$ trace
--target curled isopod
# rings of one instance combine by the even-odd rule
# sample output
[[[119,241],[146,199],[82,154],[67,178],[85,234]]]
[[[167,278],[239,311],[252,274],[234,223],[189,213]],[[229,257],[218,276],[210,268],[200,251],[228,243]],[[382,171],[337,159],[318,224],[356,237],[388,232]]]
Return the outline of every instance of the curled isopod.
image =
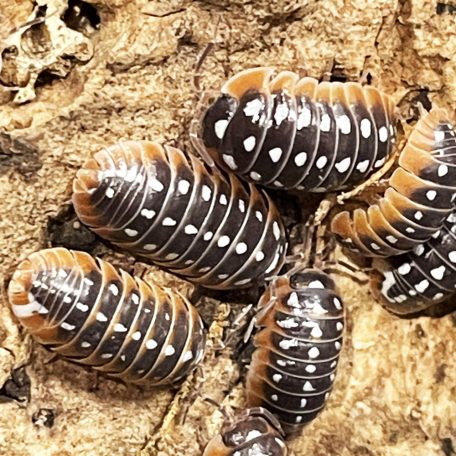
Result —
[[[8,287],[8,296],[14,314],[37,341],[71,361],[85,365],[127,382],[148,385],[159,385],[177,382],[193,370],[203,357],[206,337],[203,322],[196,309],[179,293],[130,275],[124,271],[118,271],[108,263],[99,259],[95,260],[87,253],[58,248],[54,248],[33,253],[18,266]]]
[[[73,203],[80,220],[103,238],[135,254],[145,258],[193,282],[212,288],[224,289],[245,287],[275,275],[282,265],[286,247],[285,230],[276,207],[267,194],[251,185],[242,184],[234,175],[226,175],[215,169],[209,169],[198,159],[192,156],[188,158],[179,150],[147,141],[127,141],[103,150],[90,159],[77,174],[73,187]]]
[[[247,403],[249,407],[261,406],[266,408],[277,416],[285,432],[289,435],[294,435],[307,423],[314,419],[322,409],[332,388],[342,344],[344,324],[344,313],[342,301],[335,290],[335,282],[325,273],[316,269],[304,269],[303,271],[280,277],[276,279],[261,298],[257,324],[260,329],[254,338],[255,349],[248,372],[246,384],[247,394]]]
[[[391,154],[396,134],[396,108],[391,98],[373,87],[351,82],[322,82],[310,77],[300,79],[297,74],[287,71],[280,72],[273,78],[274,69],[259,67],[240,72],[225,83],[218,98],[210,105],[203,116],[195,144],[203,156],[208,155],[220,166],[235,173],[246,180],[270,187],[313,192],[321,192],[352,188],[361,183],[371,174],[380,168]]]
[[[287,450],[280,425],[276,418],[267,410],[260,407],[249,409],[243,412],[234,423],[229,423],[225,425],[220,434],[210,441],[205,450],[202,456],[252,456],[256,455],[273,456],[287,456]]]

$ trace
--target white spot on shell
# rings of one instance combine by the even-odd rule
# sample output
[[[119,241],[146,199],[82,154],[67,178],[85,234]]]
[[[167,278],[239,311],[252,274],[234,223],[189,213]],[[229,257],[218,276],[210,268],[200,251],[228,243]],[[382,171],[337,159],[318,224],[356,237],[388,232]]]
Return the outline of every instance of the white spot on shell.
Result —
[[[64,329],[70,331],[74,329],[75,329],[76,326],[65,322],[62,322],[60,326]]]
[[[249,174],[251,178],[255,181],[257,181],[261,179],[261,175],[258,173],[253,171]]]
[[[255,147],[256,143],[256,139],[255,136],[248,136],[243,142],[244,148],[247,152],[251,152]]]
[[[153,177],[149,179],[149,184],[151,188],[151,189],[157,192],[161,192],[164,188],[164,186],[159,180],[154,177]]]
[[[362,173],[366,172],[367,169],[369,165],[369,160],[366,160],[359,162],[357,166],[356,165],[356,169]]]
[[[363,120],[362,118],[360,125],[361,131],[361,135],[366,139],[370,137],[371,133],[371,123],[369,119],[365,118]]]
[[[304,165],[306,163],[307,159],[307,153],[305,152],[300,152],[295,156],[294,161],[296,165],[296,166],[300,167]]]
[[[431,270],[430,271],[431,276],[435,279],[438,280],[442,280],[444,276],[446,269],[444,265],[442,265],[438,267]]]
[[[220,237],[217,243],[218,246],[222,248],[227,246],[230,242],[230,238],[226,235],[224,235]]]
[[[447,165],[440,165],[438,169],[438,176],[441,177],[445,176],[448,172],[449,170]]]
[[[186,362],[192,359],[193,358],[193,354],[191,350],[187,350],[189,351],[186,351],[182,359],[182,362]]]
[[[323,289],[325,288],[323,283],[319,280],[314,280],[310,282],[309,281],[308,288],[314,288]]]
[[[204,234],[203,239],[205,241],[209,241],[213,236],[213,232],[209,231]]]
[[[108,187],[105,193],[105,194],[107,198],[111,198],[113,197],[115,192],[113,188],[109,187]]]
[[[393,244],[397,243],[398,239],[395,237],[391,235],[387,235],[386,238],[386,240],[392,244]]]
[[[456,250],[449,252],[448,256],[449,260],[453,263],[456,263]]]
[[[202,190],[202,199],[207,202],[208,201],[211,199],[212,192],[210,188],[206,185],[203,185]]]
[[[158,344],[157,343],[154,339],[150,339],[148,340],[147,340],[145,345],[148,350],[151,350],[156,348]]]
[[[145,244],[143,247],[143,249],[147,251],[151,251],[155,249],[156,249],[157,245],[153,244]]]
[[[236,253],[240,255],[246,253],[248,248],[246,243],[242,242],[241,242],[237,244],[235,249]]]
[[[131,229],[127,228],[124,231],[127,236],[132,237],[136,236],[138,233],[138,231],[136,230]]]
[[[198,229],[193,225],[189,224],[185,226],[184,231],[185,233],[189,235],[193,235],[198,233]]]
[[[223,160],[231,170],[235,170],[237,169],[237,165],[236,164],[233,156],[225,154],[223,154],[222,157]]]
[[[320,352],[318,348],[316,347],[312,347],[308,352],[308,356],[312,359],[313,359],[317,358],[320,354]]]
[[[139,331],[137,331],[133,333],[132,336],[131,336],[133,340],[138,341],[141,339],[141,332]]]
[[[308,373],[315,373],[317,369],[315,365],[311,364],[309,364],[305,367],[305,371]]]
[[[301,129],[309,126],[311,122],[311,111],[309,107],[305,105],[305,107],[304,105],[301,112],[300,112],[298,117],[296,127],[297,125],[297,130],[301,130]]]
[[[388,138],[388,132],[387,127],[383,126],[379,129],[379,138],[380,142],[386,142]]]
[[[401,275],[405,275],[409,273],[410,273],[411,269],[411,265],[408,263],[403,263],[398,269],[398,273]]]
[[[221,194],[223,195],[220,195],[219,202],[222,205],[227,205],[228,203],[228,202],[227,198],[225,194]]]
[[[280,228],[277,222],[275,221],[273,224],[273,233],[276,240],[279,240],[280,236],[281,233]]]
[[[96,320],[102,322],[106,322],[108,320],[106,316],[103,313],[99,312],[98,311],[96,318]]]
[[[157,213],[153,210],[149,210],[145,208],[141,210],[140,214],[147,219],[152,219],[156,214]]]
[[[428,200],[432,201],[436,198],[437,194],[438,193],[434,190],[429,190],[426,192],[426,196]]]
[[[326,156],[320,156],[316,162],[316,166],[318,169],[322,169],[327,164],[328,160]]]
[[[259,262],[263,260],[265,256],[263,252],[262,251],[258,251],[255,255],[255,258],[257,262]]]
[[[350,134],[351,130],[351,123],[350,118],[346,115],[344,114],[338,117],[337,118],[337,123],[339,128],[343,135],[344,134]]]
[[[304,384],[303,389],[303,391],[308,391],[306,392],[315,391],[315,389],[311,383],[310,381],[306,381]]]
[[[349,157],[347,157],[341,161],[340,162],[335,164],[335,166],[338,171],[338,172],[343,173],[349,169],[351,162],[351,158]]]
[[[425,279],[415,285],[415,289],[419,292],[421,293],[425,291],[429,286],[429,281]]]
[[[424,214],[420,211],[416,211],[414,215],[414,217],[416,220],[420,220],[422,219]]]
[[[279,147],[275,147],[277,148],[274,148],[269,151],[269,155],[273,163],[277,163],[280,159],[282,155],[283,152],[281,148]]]
[[[216,121],[214,125],[214,132],[218,139],[222,139],[224,135],[229,122],[227,119],[221,119],[217,121]]]
[[[128,328],[122,324],[121,323],[117,323],[114,327],[114,331],[117,332],[126,332]]]
[[[171,356],[175,354],[175,349],[172,345],[168,345],[165,350],[165,356]]]
[[[282,375],[280,374],[274,374],[272,377],[273,381],[277,383],[279,383],[282,378]]]
[[[331,127],[331,120],[328,114],[324,113],[321,117],[320,126],[321,131],[325,132],[329,132]]]
[[[89,308],[89,306],[85,304],[79,302],[79,303],[76,304],[76,308],[81,311],[83,312],[87,312]]]
[[[162,221],[162,225],[165,226],[175,226],[177,224],[176,220],[173,219],[169,217],[167,217]]]
[[[434,138],[436,142],[441,142],[445,139],[445,135],[444,131],[439,130],[434,132]]]

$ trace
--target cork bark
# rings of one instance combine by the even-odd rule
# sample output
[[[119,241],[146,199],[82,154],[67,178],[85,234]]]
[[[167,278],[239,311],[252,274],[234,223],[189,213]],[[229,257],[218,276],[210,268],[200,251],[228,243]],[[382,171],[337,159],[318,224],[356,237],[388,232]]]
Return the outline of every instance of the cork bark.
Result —
[[[239,324],[226,349],[220,344],[239,312],[257,299],[258,292],[208,294],[121,252],[111,250],[77,223],[69,205],[71,182],[78,168],[93,152],[122,139],[153,139],[190,150],[188,130],[203,90],[216,90],[228,76],[254,65],[269,65],[320,78],[332,68],[335,76],[352,81],[366,76],[374,85],[392,95],[399,104],[406,135],[416,119],[416,102],[437,104],[453,113],[456,105],[456,6],[432,0],[376,1],[306,0],[205,0],[91,0],[86,3],[78,0],[0,0],[0,45],[2,60],[0,79],[0,272],[4,284],[17,262],[33,251],[52,245],[83,248],[121,267],[192,295],[209,326],[209,348],[203,364],[181,386],[171,389],[144,389],[123,385],[56,358],[31,340],[14,319],[3,296],[0,307],[0,453],[11,456],[114,455],[198,455],[223,422],[222,408],[232,412],[244,407],[243,373],[239,361],[245,356],[234,348],[240,336]],[[450,312],[441,318],[400,319],[385,311],[371,294],[368,286],[343,276],[335,276],[347,309],[346,338],[335,388],[324,412],[289,445],[292,455],[450,455],[456,453],[456,356],[455,318]],[[196,61],[210,43],[212,48],[200,71],[199,90],[192,83]],[[295,216],[296,200],[279,194],[279,205],[291,221]]]

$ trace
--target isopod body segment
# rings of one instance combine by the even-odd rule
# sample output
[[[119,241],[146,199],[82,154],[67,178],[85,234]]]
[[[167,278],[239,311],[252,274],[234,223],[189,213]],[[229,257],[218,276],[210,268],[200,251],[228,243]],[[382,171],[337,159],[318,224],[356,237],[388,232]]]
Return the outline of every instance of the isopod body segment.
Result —
[[[363,86],[358,83],[322,82],[310,77],[299,79],[297,74],[287,71],[280,72],[273,78],[274,69],[259,67],[240,72],[225,83],[218,98],[210,105],[202,119],[199,135],[208,153],[219,166],[236,174],[246,180],[270,187],[313,192],[333,191],[345,188],[353,188],[382,166],[391,154],[396,134],[396,118],[395,105],[389,96],[370,86]]]
[[[87,253],[67,250],[63,248],[54,248],[33,253],[18,266],[9,284],[8,297],[14,314],[37,341],[71,361],[85,365],[127,382],[148,385],[159,385],[177,382],[196,367],[204,353],[206,336],[203,322],[197,311],[184,296],[178,293],[130,275],[123,270],[118,271],[108,263],[99,259],[95,260]]]
[[[324,406],[333,384],[342,344],[344,324],[344,313],[342,301],[336,292],[334,282],[327,274],[315,269],[307,269],[289,276],[281,276],[269,287],[261,299],[259,317],[256,325],[260,328],[254,339],[255,349],[246,379],[247,403],[249,407],[261,406],[266,408],[277,416],[285,432],[290,435],[297,433],[303,425],[315,418]]]
[[[267,195],[250,184],[242,184],[233,174],[227,175],[207,167],[196,157],[186,157],[180,150],[147,141],[126,141],[103,150],[90,159],[77,174],[73,187],[73,203],[80,220],[105,239],[128,251],[145,258],[191,281],[208,287],[221,289],[245,287],[275,275],[282,265],[286,247],[285,231],[276,207]]]
[[[348,249],[365,256],[376,257],[387,257],[401,254],[421,245],[441,228],[445,220],[453,212],[456,196],[456,139],[455,130],[444,111],[434,108],[416,124],[399,159],[399,166],[393,173],[389,180],[389,187],[377,204],[373,204],[368,209],[358,208],[352,213],[345,211],[339,213],[332,220],[331,229]]]
[[[279,456],[287,456],[287,449],[283,437],[279,421],[266,409],[259,407],[246,410],[242,414],[234,423],[228,423],[222,430],[221,434],[217,436],[209,442],[202,456],[251,456],[256,455]]]

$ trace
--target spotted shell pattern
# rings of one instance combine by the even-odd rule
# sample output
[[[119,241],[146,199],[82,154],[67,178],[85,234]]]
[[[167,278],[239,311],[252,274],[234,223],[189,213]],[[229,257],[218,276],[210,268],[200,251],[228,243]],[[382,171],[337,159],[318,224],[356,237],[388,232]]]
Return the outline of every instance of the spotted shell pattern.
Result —
[[[400,156],[399,165],[389,180],[389,187],[378,203],[371,206],[366,210],[358,208],[351,215],[347,210],[337,214],[332,221],[331,228],[345,246],[355,252],[372,257],[386,257],[401,254],[421,245],[442,227],[445,220],[452,212],[456,195],[456,140],[455,129],[442,110],[434,109],[419,121],[410,136]]]
[[[39,342],[71,361],[85,365],[127,382],[148,385],[160,385],[179,381],[195,367],[203,357],[206,337],[203,323],[196,309],[180,294],[152,283],[148,283],[123,271],[118,272],[107,262],[94,259],[86,253],[58,248],[53,248],[33,253],[18,266],[9,285],[8,293],[13,312],[23,325]]]
[[[355,187],[383,165],[391,154],[396,134],[396,116],[394,103],[390,97],[371,86],[363,86],[359,83],[321,82],[309,77],[299,79],[297,74],[287,71],[282,71],[272,78],[274,71],[270,68],[255,68],[238,73],[222,87],[221,94],[208,109],[203,117],[200,136],[208,153],[219,166],[236,174],[246,180],[274,188],[293,189],[312,192],[323,192]]]
[[[245,287],[276,274],[282,265],[286,247],[285,231],[276,207],[268,196],[251,185],[245,185],[232,175],[227,176],[215,169],[209,169],[198,159],[192,156],[188,159],[180,150],[147,141],[127,141],[103,150],[90,159],[77,174],[73,187],[73,203],[80,220],[103,238],[137,255],[144,257],[193,282],[212,288],[224,289]]]
[[[289,276],[281,276],[267,290],[261,299],[259,316],[257,324],[260,328],[254,339],[255,350],[253,354],[246,381],[247,403],[249,407],[261,406],[266,408],[277,416],[285,432],[292,435],[298,432],[302,426],[316,417],[323,407],[332,388],[342,344],[344,324],[344,313],[342,301],[335,291],[335,284],[327,274],[315,269],[307,269]]]
[[[205,450],[202,456],[287,456],[287,449],[283,437],[279,422],[270,412],[263,408],[257,407],[245,411],[238,419],[235,423],[231,423],[224,427],[221,434],[210,441]]]
[[[384,272],[384,277],[380,285],[380,292],[385,301],[385,307],[398,314],[407,314],[417,312],[447,299],[456,293],[456,212],[454,211],[446,220],[444,226],[427,242],[419,245],[411,252],[389,259],[391,269]]]

